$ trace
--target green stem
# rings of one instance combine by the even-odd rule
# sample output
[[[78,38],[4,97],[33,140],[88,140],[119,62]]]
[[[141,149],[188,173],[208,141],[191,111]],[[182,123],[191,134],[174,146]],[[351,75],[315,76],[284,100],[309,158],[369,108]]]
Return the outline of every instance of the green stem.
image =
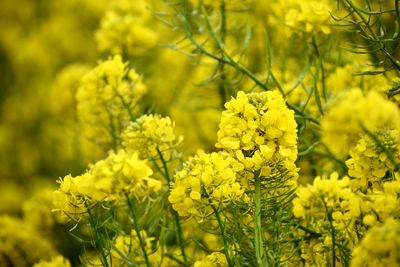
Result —
[[[257,266],[264,266],[263,263],[263,242],[261,224],[261,181],[260,177],[258,173],[256,173],[255,176],[255,191],[254,202],[255,206],[254,221],[254,238],[256,254]]]
[[[225,86],[226,77],[225,68],[225,63],[221,61],[218,61],[218,68],[220,75],[219,89],[219,93],[221,98],[221,105],[223,109],[225,104],[227,100],[227,94]],[[225,3],[225,1],[221,1],[220,9],[221,19],[221,32],[220,36],[222,45],[225,46],[226,25]]]
[[[184,263],[184,266],[189,266],[189,265],[185,251],[184,246],[184,237],[183,239],[182,229],[179,216],[177,212],[173,209],[172,210],[172,211],[177,229],[177,235],[179,243],[179,245],[182,255]],[[158,147],[156,149],[161,160],[163,166],[164,172],[164,176],[168,182],[168,186],[170,186],[171,180],[167,164],[161,152]]]
[[[215,204],[210,203],[216,217],[220,231],[221,231],[221,235],[224,247],[223,248],[224,253],[226,257],[229,267],[233,267],[234,265],[230,257],[228,249],[228,243],[226,239],[224,222],[223,223],[218,210],[214,205]],[[207,198],[209,198],[208,196],[207,194]]]
[[[108,267],[109,265],[107,259],[107,257],[103,250],[103,246],[101,241],[102,239],[100,236],[100,232],[95,222],[92,214],[91,211],[86,202],[84,204],[89,216],[89,223],[92,229],[95,240],[94,239],[94,244],[95,248],[99,251],[100,255],[100,260],[102,263],[102,265]]]
[[[324,205],[327,215],[330,226],[331,233],[332,245],[332,267],[335,267],[336,265],[336,256],[335,239],[335,233],[333,224],[333,220],[331,212],[329,212],[328,208],[323,198],[322,201]]]
[[[151,267],[148,256],[146,250],[145,244],[138,225],[137,220],[136,212],[133,206],[133,204],[131,200],[127,194],[125,194],[129,211],[131,216],[131,221],[135,231],[138,237],[140,244],[141,250],[142,250],[145,261],[147,267]]]

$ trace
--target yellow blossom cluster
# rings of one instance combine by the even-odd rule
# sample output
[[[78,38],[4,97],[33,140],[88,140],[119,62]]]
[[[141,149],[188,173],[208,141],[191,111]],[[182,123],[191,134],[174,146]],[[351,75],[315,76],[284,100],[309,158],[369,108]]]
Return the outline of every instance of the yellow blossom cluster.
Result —
[[[339,157],[344,157],[348,154],[350,149],[355,146],[359,140],[361,134],[366,131],[374,133],[378,130],[383,131],[400,130],[400,113],[398,107],[394,103],[389,101],[375,91],[370,91],[365,96],[360,89],[354,89],[345,92],[337,97],[332,103],[321,122],[322,134],[322,139],[332,152]]]
[[[223,253],[218,252],[214,252],[207,256],[203,259],[195,262],[193,266],[196,267],[227,267],[229,266],[225,256]]]
[[[313,0],[309,1],[281,0],[276,1],[271,1],[270,14],[268,14],[270,17],[270,23],[276,27],[284,25],[287,27],[284,32],[288,35],[306,33],[322,34],[325,35],[330,34],[332,30],[329,24],[331,21],[331,12],[332,8],[328,0],[318,1]],[[260,6],[260,8],[266,8],[261,6]]]
[[[114,7],[105,13],[100,23],[100,27],[96,33],[96,38],[98,49],[102,52],[107,52],[113,54],[125,54],[137,56],[142,54],[156,45],[158,38],[157,34],[148,24],[152,15],[149,1],[143,0],[130,1],[124,0],[119,0],[114,3]]]
[[[129,235],[125,234],[117,236],[113,242],[113,249],[111,252],[112,266],[120,266],[118,267],[130,266],[134,262],[136,266],[146,266],[141,248],[140,241],[136,232],[133,229]],[[157,247],[157,244],[154,244],[155,238],[149,237],[146,231],[142,230],[140,233],[141,237],[144,242],[145,249],[151,266],[161,266],[161,256],[160,252]]]
[[[101,63],[83,77],[81,85],[78,90],[77,95],[77,107],[78,117],[84,128],[84,135],[92,141],[106,147],[113,143],[114,148],[117,144],[119,136],[128,123],[132,118],[134,113],[138,110],[138,103],[146,91],[146,88],[142,81],[141,76],[127,66],[122,60],[121,56],[117,55]]]
[[[126,152],[122,149],[117,152],[110,152],[109,156],[105,159],[101,160],[90,166],[88,171],[82,175],[75,177],[69,175],[59,180],[60,188],[54,192],[53,199],[55,205],[58,209],[71,216],[79,216],[86,212],[88,206],[94,202],[109,201],[113,201],[125,198],[125,194],[132,194],[138,197],[145,197],[151,193],[161,189],[161,182],[149,177],[154,173],[144,160],[139,159],[137,152]]]
[[[378,131],[371,136],[366,134],[362,135],[360,139],[354,148],[350,149],[350,159],[345,162],[349,169],[348,172],[351,177],[356,178],[351,181],[351,186],[354,188],[368,189],[367,188],[381,187],[382,180],[390,170],[391,173],[396,167],[393,163],[400,162],[399,145],[400,147],[399,133],[397,130],[387,131]]]
[[[62,256],[58,255],[49,260],[43,260],[32,266],[35,267],[71,267],[71,265],[69,261],[65,258]]]
[[[122,140],[124,148],[128,151],[135,150],[139,152],[141,158],[148,159],[157,159],[160,157],[159,153],[161,153],[166,160],[170,160],[173,155],[177,153],[176,149],[182,141],[183,137],[177,137],[174,132],[174,124],[169,117],[164,117],[151,114],[142,116],[135,121],[130,123],[122,135]]]
[[[326,259],[332,259],[332,244],[341,244],[344,250],[352,249],[352,245],[359,240],[354,229],[356,221],[361,214],[360,205],[360,199],[349,187],[350,180],[347,176],[340,179],[338,173],[332,173],[329,178],[316,177],[313,184],[305,187],[301,186],[297,189],[297,195],[293,202],[293,212],[294,216],[300,219],[301,230],[299,230],[300,234],[305,239],[301,246],[301,257],[305,260],[307,265],[323,265],[327,264]],[[335,240],[332,239],[332,232],[337,232],[334,234]]]
[[[396,179],[392,181],[384,182],[382,188],[374,189],[366,194],[359,193],[362,200],[361,204],[361,208],[363,213],[363,224],[367,226],[374,226],[379,225],[384,222],[391,218],[398,219],[400,218],[400,185],[399,174],[398,173],[394,174]]]
[[[297,157],[297,147],[296,122],[294,119],[294,113],[286,107],[285,101],[279,92],[273,91],[246,94],[240,90],[237,96],[225,104],[226,109],[222,114],[218,132],[218,141],[215,147],[220,148],[229,153],[232,157],[236,159],[247,169],[259,170],[266,162],[284,160],[282,161],[294,162]]]
[[[398,266],[400,261],[400,224],[398,220],[389,219],[382,225],[373,227],[369,230],[360,243],[354,250],[352,254],[352,260],[350,266],[354,267],[369,266]]]
[[[19,219],[4,215],[0,215],[0,266],[31,266],[41,260],[46,260],[57,254],[56,253],[54,246],[48,239],[44,238],[40,232],[35,230],[27,223]]]
[[[199,218],[200,220],[213,214],[212,204],[215,207],[223,207],[228,205],[234,201],[240,200],[243,196],[244,190],[236,180],[236,171],[230,159],[220,153],[213,152],[210,155],[200,151],[197,155],[189,159],[184,165],[183,169],[175,174],[174,181],[169,198],[168,198],[174,208],[180,216],[194,216]]]
[[[321,32],[324,34],[328,34],[332,32],[328,24],[330,17],[330,11],[331,9],[328,1],[296,1],[295,0],[296,4],[288,10],[285,16],[286,25],[294,29],[294,31],[299,30],[305,32]]]

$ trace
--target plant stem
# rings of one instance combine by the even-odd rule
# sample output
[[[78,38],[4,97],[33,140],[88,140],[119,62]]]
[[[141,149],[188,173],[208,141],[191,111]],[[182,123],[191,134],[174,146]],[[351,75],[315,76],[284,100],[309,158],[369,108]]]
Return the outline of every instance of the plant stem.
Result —
[[[227,100],[227,94],[225,86],[226,76],[225,67],[225,63],[221,61],[218,61],[218,68],[220,75],[219,89],[219,93],[221,98],[221,107],[224,108],[225,103]],[[226,25],[225,2],[226,1],[221,1],[220,9],[221,19],[221,28],[220,35],[221,43],[223,46],[225,45]],[[223,53],[220,54],[223,56]]]
[[[100,260],[102,263],[102,265],[108,267],[109,265],[107,260],[107,256],[105,254],[103,250],[103,246],[102,244],[99,230],[91,212],[91,211],[86,202],[84,204],[89,216],[89,223],[93,231],[94,237],[95,238],[94,243],[95,248],[98,249],[98,250],[100,254]]]
[[[184,246],[184,242],[180,220],[178,213],[173,209],[172,210],[172,211],[177,229],[177,235],[179,243],[179,245],[182,255],[184,263],[184,266],[189,266],[189,265],[185,251]],[[161,152],[158,147],[156,149],[160,158],[161,159],[164,171],[164,176],[167,180],[168,186],[170,186],[171,180],[167,164]],[[172,205],[169,203],[168,201],[169,205]]]
[[[336,257],[335,240],[335,231],[333,224],[333,220],[332,215],[327,206],[323,198],[322,197],[322,201],[324,205],[327,215],[328,220],[330,225],[331,232],[332,244],[332,267],[335,267],[336,265]]]
[[[229,255],[228,247],[228,243],[226,239],[225,232],[225,227],[223,223],[218,210],[214,205],[215,204],[210,203],[215,215],[220,229],[224,247],[223,248],[226,259],[228,263],[229,267],[233,267],[234,266],[232,261]],[[207,197],[208,199],[208,194]]]
[[[147,267],[151,267],[148,256],[146,250],[145,244],[138,225],[137,220],[136,212],[133,206],[133,204],[131,200],[127,194],[125,194],[129,211],[131,216],[131,221],[135,231],[138,237],[141,249],[142,250],[145,261]]]
[[[255,206],[254,221],[254,238],[256,254],[257,266],[263,266],[263,241],[261,227],[261,182],[260,178],[259,173],[255,173],[255,189],[254,202]]]

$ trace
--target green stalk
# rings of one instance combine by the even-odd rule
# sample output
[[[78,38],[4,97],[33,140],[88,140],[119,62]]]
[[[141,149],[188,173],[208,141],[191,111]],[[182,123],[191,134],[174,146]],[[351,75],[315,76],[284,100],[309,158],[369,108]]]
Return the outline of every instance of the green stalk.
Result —
[[[185,251],[184,246],[184,242],[180,220],[178,213],[173,209],[172,210],[172,211],[177,229],[177,236],[179,241],[179,245],[182,255],[184,263],[184,266],[189,266],[189,265]],[[170,186],[171,180],[167,164],[161,152],[158,147],[156,149],[160,158],[161,159],[164,171],[164,176],[167,180],[168,186]]]
[[[335,230],[333,224],[333,220],[331,212],[329,212],[329,210],[323,198],[322,197],[322,201],[324,205],[327,215],[328,220],[330,225],[331,234],[332,244],[332,267],[336,267],[336,255],[335,238]]]
[[[256,254],[257,266],[264,266],[263,263],[263,251],[264,253],[263,246],[263,242],[261,224],[261,181],[260,177],[258,173],[256,173],[255,176],[255,197],[254,201],[255,205],[254,222],[254,238]]]
[[[102,239],[98,230],[97,225],[94,219],[89,207],[88,208],[86,201],[84,204],[89,216],[89,223],[92,229],[95,240],[94,239],[94,244],[95,248],[99,251],[100,255],[100,260],[103,266],[104,266],[108,267],[109,265],[107,260],[107,256],[105,254],[103,250],[103,246],[101,241]]]
[[[226,76],[225,67],[225,63],[221,61],[218,61],[218,67],[220,75],[219,89],[219,93],[221,98],[221,105],[223,109],[225,104],[227,100],[227,94],[225,86]],[[221,19],[221,37],[220,35],[222,45],[224,46],[225,45],[225,41],[226,29],[227,29],[226,24],[225,3],[225,1],[221,1],[220,9]],[[221,53],[222,55],[223,57],[223,53]]]
[[[125,194],[129,211],[131,216],[131,221],[135,231],[138,237],[140,244],[141,250],[142,250],[145,261],[147,267],[151,267],[148,256],[146,250],[144,241],[142,236],[141,235],[140,230],[138,225],[137,220],[136,212],[133,206],[133,204],[131,200],[127,194]]]
[[[219,209],[215,208],[214,204],[210,203],[211,206],[213,210],[217,220],[219,228],[221,232],[221,236],[223,241],[223,246],[224,244],[223,250],[228,263],[229,267],[233,267],[234,265],[230,257],[228,249],[228,243],[226,239],[225,232],[225,228],[224,223],[223,223],[218,210]],[[208,199],[208,194],[207,197]]]

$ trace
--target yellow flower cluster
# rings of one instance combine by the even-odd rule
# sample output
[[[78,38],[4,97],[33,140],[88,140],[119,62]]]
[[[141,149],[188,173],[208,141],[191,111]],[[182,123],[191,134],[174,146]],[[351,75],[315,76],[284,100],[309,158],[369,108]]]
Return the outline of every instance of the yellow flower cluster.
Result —
[[[55,250],[51,242],[43,237],[40,232],[33,229],[30,225],[19,219],[10,217],[5,215],[0,215],[0,266],[31,266],[43,259],[48,259],[56,254]]]
[[[356,146],[361,134],[365,132],[364,129],[374,133],[379,130],[381,131],[400,130],[400,113],[398,107],[393,103],[389,101],[375,91],[371,91],[364,95],[360,89],[353,89],[342,94],[335,99],[321,121],[322,135],[323,142],[327,145],[332,152],[340,157],[344,157],[348,155],[350,149]]]
[[[158,149],[166,160],[172,159],[173,154],[177,153],[176,149],[182,141],[183,137],[177,137],[174,132],[174,124],[169,117],[162,117],[159,115],[154,115],[145,115],[130,123],[122,135],[122,140],[124,148],[128,151],[135,150],[139,152],[141,158],[150,159],[155,159],[159,158]]]
[[[400,147],[399,133],[396,129],[391,131],[377,131],[373,138],[366,134],[362,135],[362,136],[355,147],[351,149],[349,153],[351,158],[345,162],[349,169],[348,172],[350,176],[355,178],[351,183],[352,187],[364,189],[378,187],[382,184],[382,180],[386,175],[388,171],[393,171],[395,167],[393,163],[389,158],[389,157],[397,162],[400,162],[399,145]]]
[[[354,250],[352,254],[353,258],[350,266],[354,267],[369,266],[398,266],[400,261],[400,224],[398,220],[388,219],[383,225],[372,227],[366,234],[358,246]]]
[[[229,266],[225,256],[223,253],[218,252],[214,252],[207,256],[203,259],[195,262],[193,266],[196,267],[227,267]]]
[[[78,117],[85,127],[85,136],[91,140],[106,146],[113,142],[117,142],[119,136],[128,123],[133,116],[134,112],[138,110],[138,103],[146,91],[146,88],[142,81],[142,78],[132,69],[128,68],[127,63],[123,62],[121,56],[117,55],[107,60],[99,63],[98,66],[84,76],[80,87],[77,93],[77,107]]]
[[[169,198],[168,198],[174,208],[180,216],[194,216],[200,219],[205,218],[213,213],[212,207],[209,205],[214,205],[220,207],[226,206],[233,201],[241,199],[243,195],[244,190],[236,180],[236,171],[230,159],[220,153],[215,152],[210,154],[199,152],[197,155],[189,159],[184,165],[183,169],[175,174],[174,181]]]
[[[314,0],[310,1],[282,0],[275,0],[269,2],[269,8],[267,8],[266,4],[260,2],[258,7],[264,15],[268,18],[270,26],[275,27],[282,27],[284,35],[276,35],[277,38],[281,38],[284,36],[288,37],[294,34],[300,35],[302,33],[310,33],[322,35],[330,34],[332,30],[329,24],[331,18],[330,13],[332,9],[328,0],[318,1]]]
[[[221,121],[219,126],[217,148],[221,148],[229,153],[232,157],[236,159],[247,169],[259,170],[266,162],[274,161],[277,162],[282,160],[294,163],[297,157],[297,140],[296,129],[297,125],[294,117],[294,113],[286,107],[285,101],[279,92],[273,91],[246,94],[240,90],[237,96],[225,104],[226,109],[222,114]]]
[[[35,267],[71,267],[71,265],[69,261],[63,257],[59,255],[54,257],[50,260],[43,260],[32,266]]]
[[[130,235],[120,235],[116,237],[113,243],[113,250],[111,251],[112,265],[120,267],[128,266],[132,266],[131,263],[135,266],[146,266],[139,239],[136,231],[132,230]],[[156,238],[148,237],[147,231],[143,230],[139,232],[145,244],[145,249],[151,266],[160,266],[161,256],[158,250],[153,244]]]
[[[332,242],[338,243],[343,241],[343,246],[349,246],[348,250],[357,238],[353,228],[357,218],[361,215],[360,204],[360,200],[356,194],[352,192],[349,186],[350,181],[348,177],[344,177],[340,180],[337,173],[332,173],[329,178],[316,177],[312,185],[305,187],[300,186],[297,190],[297,196],[293,201],[293,213],[295,217],[300,218],[301,225],[315,233],[319,234],[310,239],[306,238],[302,243],[301,256],[307,264],[316,265],[325,265],[325,260],[332,258]],[[335,240],[332,240],[332,231],[340,231],[340,235],[336,234]],[[310,234],[301,230],[301,236]],[[320,257],[316,259],[313,253],[317,253]]]
[[[298,30],[304,32],[320,32],[324,34],[330,34],[331,30],[328,24],[329,20],[331,16],[330,13],[331,9],[327,0],[319,1],[311,0],[313,1],[289,1],[295,4],[288,9],[285,16],[285,22],[287,26],[291,27],[294,31]]]
[[[216,8],[220,7],[224,2],[225,5],[232,6],[230,5],[239,6],[244,4],[248,4],[254,1],[255,0],[190,0],[189,2],[196,7],[201,5],[210,6]]]
[[[78,216],[86,211],[91,202],[114,201],[124,198],[126,194],[133,194],[138,197],[144,197],[161,189],[162,182],[149,177],[154,173],[144,160],[139,159],[137,152],[126,152],[122,149],[117,152],[110,152],[109,156],[105,159],[101,160],[90,166],[88,171],[81,176],[73,177],[69,175],[59,180],[60,188],[54,192],[53,199],[55,206],[60,210],[72,216]]]
[[[391,218],[400,218],[400,178],[398,173],[395,174],[395,180],[384,183],[381,189],[375,189],[365,194],[360,193],[360,197],[363,199],[361,207],[363,215],[363,223],[367,226],[374,226],[379,225],[387,220]]]
[[[115,54],[122,54],[135,55],[133,56],[141,55],[156,45],[158,38],[157,34],[148,24],[151,17],[149,1],[143,0],[130,1],[124,0],[119,0],[111,10],[107,11],[101,20],[100,27],[97,31],[95,37],[100,51]]]

